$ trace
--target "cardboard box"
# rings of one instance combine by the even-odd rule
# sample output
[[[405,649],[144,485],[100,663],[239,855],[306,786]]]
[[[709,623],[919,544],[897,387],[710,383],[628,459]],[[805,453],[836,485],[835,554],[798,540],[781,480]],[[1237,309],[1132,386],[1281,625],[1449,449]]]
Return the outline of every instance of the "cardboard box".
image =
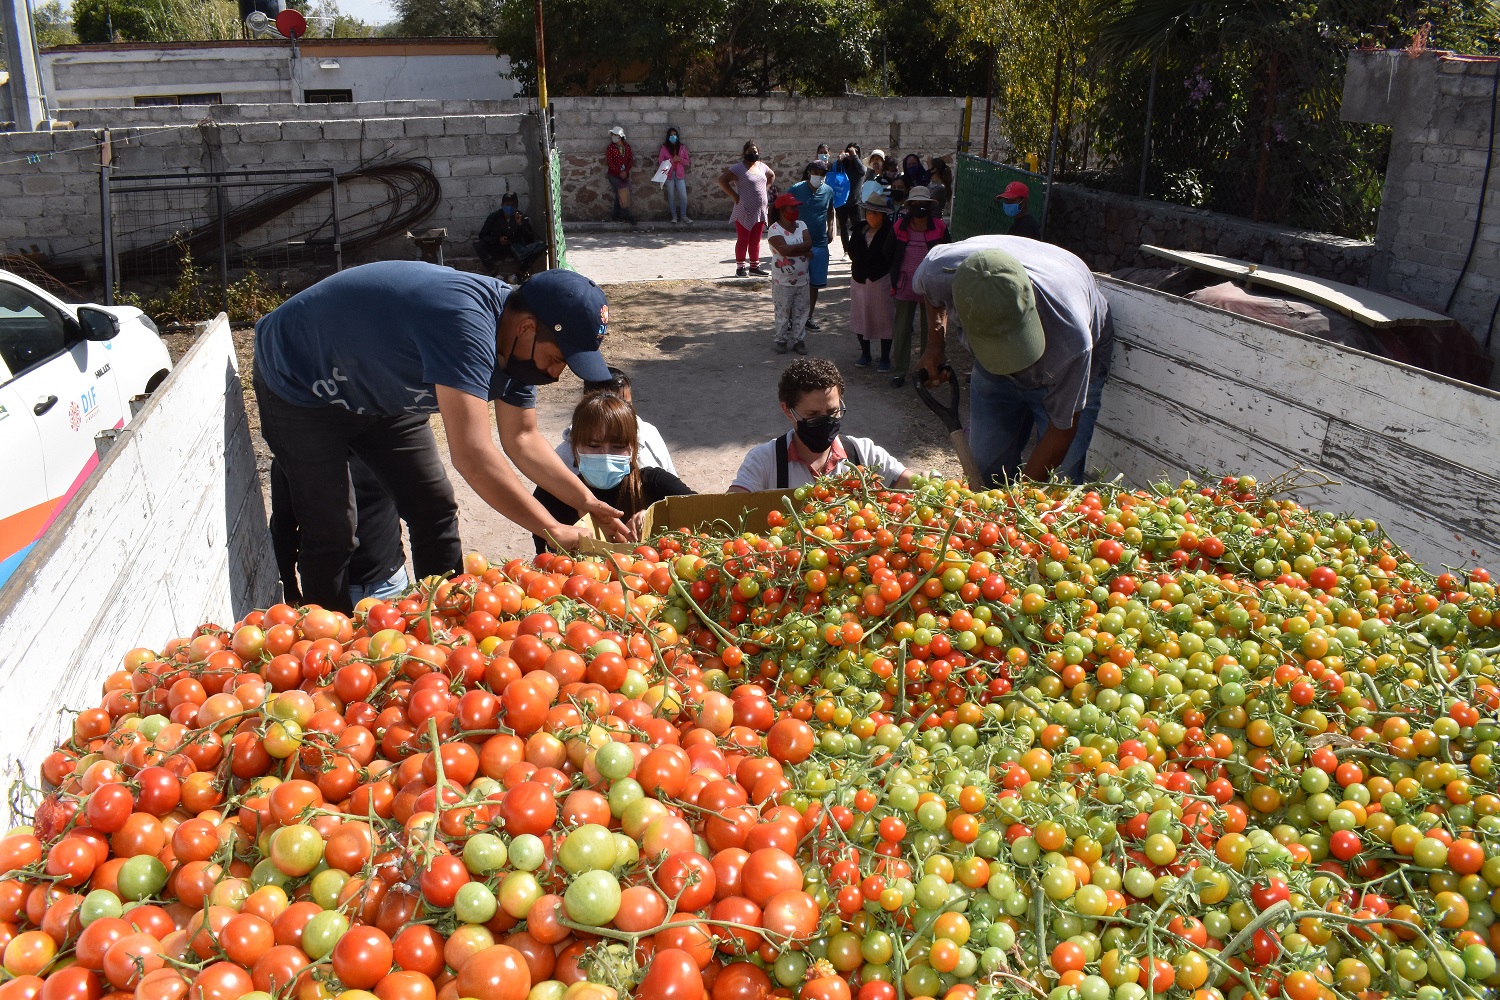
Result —
[[[751,493],[699,494],[668,497],[651,505],[646,511],[642,538],[648,539],[664,531],[678,529],[705,529],[717,523],[717,531],[727,535],[747,531],[761,533],[767,531],[767,514],[773,510],[787,510],[783,499],[792,495],[793,490],[774,490]],[[584,539],[579,551],[586,554],[603,554],[632,551],[638,543],[612,543],[607,541],[587,516],[579,524],[592,530],[594,538]]]

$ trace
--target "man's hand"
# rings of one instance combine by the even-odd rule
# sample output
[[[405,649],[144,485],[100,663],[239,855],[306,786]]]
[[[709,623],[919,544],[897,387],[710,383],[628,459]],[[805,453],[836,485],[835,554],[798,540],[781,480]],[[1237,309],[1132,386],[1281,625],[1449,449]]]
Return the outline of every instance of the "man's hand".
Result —
[[[596,499],[582,509],[582,513],[587,514],[596,526],[602,530],[611,541],[618,542],[635,541],[639,533],[621,520],[623,513],[600,500]]]
[[[928,331],[928,339],[927,346],[918,363],[918,368],[926,371],[928,380],[934,384],[941,384],[947,381],[948,376],[942,367],[946,358],[946,337],[947,321],[946,308],[926,301],[922,306],[926,311]]]
[[[548,531],[542,536],[563,549],[573,551],[578,548],[582,540],[592,536],[584,529],[573,525],[559,526]]]

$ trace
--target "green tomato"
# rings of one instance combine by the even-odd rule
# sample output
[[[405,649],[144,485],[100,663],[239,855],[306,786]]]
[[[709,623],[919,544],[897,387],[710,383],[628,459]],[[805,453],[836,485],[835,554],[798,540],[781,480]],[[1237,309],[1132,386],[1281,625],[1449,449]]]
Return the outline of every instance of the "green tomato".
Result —
[[[339,869],[325,869],[317,874],[310,880],[309,885],[313,901],[325,910],[334,909],[337,905],[339,896],[350,876]]]
[[[600,824],[585,824],[568,833],[557,853],[558,862],[571,874],[580,874],[589,871],[604,871],[613,867],[616,862],[616,849],[614,836],[610,830]]]
[[[509,915],[519,920],[525,917],[536,900],[544,894],[540,885],[535,877],[527,871],[513,871],[501,882],[497,896],[500,907]]]
[[[608,871],[595,870],[586,872],[574,879],[564,894],[564,906],[569,918],[587,926],[601,926],[612,920],[619,911],[621,899],[621,890],[617,878]]]
[[[349,928],[349,920],[337,910],[326,910],[313,916],[304,927],[301,946],[303,951],[315,961],[319,960],[331,954],[339,940]]]
[[[616,781],[628,777],[635,766],[634,754],[622,743],[611,741],[599,747],[595,754],[595,765],[601,776],[612,781]]]
[[[119,918],[124,910],[120,899],[113,891],[97,889],[88,893],[79,909],[80,924],[86,927],[98,919],[105,917]]]
[[[325,845],[322,835],[312,826],[305,824],[294,824],[280,829],[272,836],[269,856],[279,870],[294,878],[310,874],[322,859]]]
[[[488,833],[480,833],[471,836],[465,845],[462,857],[468,871],[475,875],[487,875],[504,867],[508,859],[507,845],[500,838]]]
[[[498,909],[498,902],[496,896],[484,883],[471,881],[463,885],[457,893],[454,904],[454,913],[458,920],[466,924],[484,924],[494,918]]]
[[[531,872],[541,867],[545,860],[544,846],[540,838],[530,834],[523,834],[514,838],[509,844],[508,853],[510,863],[518,872]]]
[[[137,855],[126,860],[120,869],[117,877],[120,896],[125,900],[134,902],[153,897],[163,889],[168,879],[168,873],[164,864],[153,855]]]

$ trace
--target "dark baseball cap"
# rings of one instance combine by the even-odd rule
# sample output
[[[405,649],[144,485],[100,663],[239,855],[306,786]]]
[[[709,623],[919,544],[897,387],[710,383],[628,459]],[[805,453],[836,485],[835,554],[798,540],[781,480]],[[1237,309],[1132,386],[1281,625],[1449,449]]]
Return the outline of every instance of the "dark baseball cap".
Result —
[[[538,333],[551,338],[561,350],[570,369],[584,382],[601,382],[610,380],[612,375],[599,349],[607,333],[609,318],[607,299],[601,287],[592,280],[573,270],[558,268],[543,271],[530,278],[524,285],[524,295],[527,306],[537,318]]]

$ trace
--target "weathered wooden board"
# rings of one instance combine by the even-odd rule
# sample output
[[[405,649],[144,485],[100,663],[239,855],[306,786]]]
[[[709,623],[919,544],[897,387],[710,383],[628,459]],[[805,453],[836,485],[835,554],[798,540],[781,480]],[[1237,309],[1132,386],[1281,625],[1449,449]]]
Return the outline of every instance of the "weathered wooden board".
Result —
[[[1247,473],[1268,479],[1298,464],[1331,476],[1338,484],[1299,492],[1299,500],[1322,508],[1376,518],[1417,557],[1437,566],[1500,562],[1500,450],[1492,445],[1500,431],[1500,395],[1177,297],[1106,278],[1100,278],[1114,314],[1117,343],[1090,460],[1091,468],[1112,470],[1135,484],[1202,473]]]
[[[65,734],[69,713],[98,702],[100,683],[131,647],[154,647],[209,620],[225,625],[252,608],[275,601],[279,588],[229,326],[222,316],[211,325],[126,429],[97,469],[0,592],[0,703],[7,707],[7,725],[0,730],[0,758],[10,779],[23,774],[34,785],[39,761]]]
[[[1213,254],[1173,250],[1144,244],[1142,250],[1175,263],[1186,264],[1209,272],[1292,294],[1329,308],[1373,328],[1400,326],[1445,326],[1455,322],[1451,317],[1373,290],[1284,269]]]

